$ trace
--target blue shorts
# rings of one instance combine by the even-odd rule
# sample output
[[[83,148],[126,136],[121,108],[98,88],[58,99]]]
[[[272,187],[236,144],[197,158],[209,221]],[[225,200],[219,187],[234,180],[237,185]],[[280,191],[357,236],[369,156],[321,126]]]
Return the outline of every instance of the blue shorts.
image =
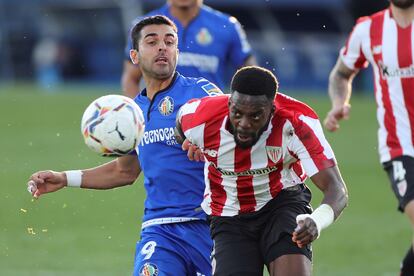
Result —
[[[139,276],[189,275],[200,276],[211,276],[211,252],[213,247],[213,243],[210,237],[210,232],[209,227],[206,221],[202,220],[199,221],[154,225],[144,228],[141,233],[141,240],[137,243],[135,257],[134,269],[133,276]]]

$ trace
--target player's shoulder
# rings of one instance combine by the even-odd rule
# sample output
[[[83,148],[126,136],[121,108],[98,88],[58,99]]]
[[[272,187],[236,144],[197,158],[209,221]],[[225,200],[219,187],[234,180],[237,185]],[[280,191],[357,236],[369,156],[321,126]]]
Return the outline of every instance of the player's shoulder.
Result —
[[[178,77],[177,78],[177,82],[178,80],[180,86],[185,87],[192,90],[196,97],[210,96],[214,96],[218,95],[223,94],[221,90],[215,84],[204,78],[200,77],[197,78],[193,77],[187,77],[177,73]]]
[[[148,13],[143,16],[145,17],[157,15],[167,15],[168,13],[168,5],[166,4],[157,9],[149,11]]]
[[[302,115],[313,118],[314,119],[318,119],[318,115],[309,105],[294,98],[286,95],[282,93],[278,92],[275,100],[276,112],[276,116],[285,118],[290,120],[294,120],[298,118]]]
[[[235,17],[228,14],[212,8],[204,4],[201,8],[202,13],[200,14],[204,17],[210,20],[214,20],[211,22],[215,22],[217,24],[230,24],[228,23],[234,24],[239,21],[235,18]]]
[[[368,24],[372,21],[382,17],[386,14],[385,13],[389,11],[389,9],[384,9],[369,15],[363,16],[358,18],[356,21],[356,25],[367,24]]]
[[[212,122],[218,120],[222,120],[222,118],[228,114],[228,106],[229,94],[224,95],[220,95],[212,97],[207,97],[196,99],[192,99],[187,102],[183,107],[182,114],[189,113],[194,113],[192,120],[193,125],[198,125],[207,122]]]
[[[134,26],[139,22],[145,18],[148,17],[158,15],[167,15],[168,13],[168,6],[166,5],[164,5],[159,8],[154,10],[152,10],[147,13],[143,15],[137,16],[132,22],[132,26]]]

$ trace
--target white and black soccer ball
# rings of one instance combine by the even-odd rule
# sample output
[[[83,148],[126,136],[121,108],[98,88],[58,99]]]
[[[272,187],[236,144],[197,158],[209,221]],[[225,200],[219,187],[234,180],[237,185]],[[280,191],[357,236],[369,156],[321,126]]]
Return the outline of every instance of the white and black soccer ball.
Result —
[[[94,151],[104,156],[120,156],[125,155],[133,151],[140,142],[144,133],[145,125],[142,111],[138,105],[131,99],[127,97],[119,95],[106,95],[95,100],[88,106],[84,112],[81,123],[81,129],[86,145]]]

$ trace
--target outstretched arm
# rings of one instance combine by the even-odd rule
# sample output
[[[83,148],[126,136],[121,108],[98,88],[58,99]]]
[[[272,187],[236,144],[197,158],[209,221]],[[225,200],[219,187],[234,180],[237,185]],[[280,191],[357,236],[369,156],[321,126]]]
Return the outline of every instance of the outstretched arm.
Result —
[[[141,170],[136,156],[132,155],[126,155],[97,167],[80,171],[65,172],[57,172],[49,170],[36,172],[30,178],[28,182],[28,189],[36,199],[43,194],[56,191],[68,185],[68,176],[73,177],[69,181],[75,181],[79,180],[80,188],[97,189],[109,189],[126,185],[131,184],[136,180]]]
[[[299,247],[302,247],[318,238],[322,229],[328,227],[333,221],[337,219],[347,205],[348,201],[348,194],[346,186],[341,176],[337,166],[336,166],[322,170],[310,178],[312,181],[324,194],[321,204],[311,215],[306,214],[297,216],[298,226],[293,234],[293,241],[297,243]]]
[[[329,79],[329,88],[328,92],[331,100],[332,106],[331,110],[328,113],[324,121],[325,127],[330,131],[336,131],[339,127],[339,121],[343,119],[349,119],[350,105],[349,103],[352,91],[352,81],[354,77],[358,71],[349,69],[343,62],[339,57],[337,62],[330,74]]]

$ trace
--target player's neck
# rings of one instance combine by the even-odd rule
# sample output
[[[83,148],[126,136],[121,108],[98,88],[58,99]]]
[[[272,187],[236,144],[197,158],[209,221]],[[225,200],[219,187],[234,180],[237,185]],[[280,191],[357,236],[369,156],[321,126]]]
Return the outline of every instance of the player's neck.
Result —
[[[166,88],[171,84],[173,77],[174,79],[174,73],[173,75],[168,78],[169,79],[164,79],[162,80],[153,78],[149,78],[144,75],[143,76],[146,88],[147,96],[151,101],[157,92]]]
[[[392,15],[394,19],[400,27],[404,28],[409,26],[412,22],[414,19],[414,6],[411,7],[407,9],[402,9],[397,7],[392,4],[391,3],[391,7]]]
[[[171,6],[170,8],[170,12],[172,16],[178,19],[183,26],[184,27],[186,27],[189,23],[192,20],[197,16],[200,10],[200,6],[198,5],[196,5],[192,7],[187,8],[189,9],[184,9]]]

